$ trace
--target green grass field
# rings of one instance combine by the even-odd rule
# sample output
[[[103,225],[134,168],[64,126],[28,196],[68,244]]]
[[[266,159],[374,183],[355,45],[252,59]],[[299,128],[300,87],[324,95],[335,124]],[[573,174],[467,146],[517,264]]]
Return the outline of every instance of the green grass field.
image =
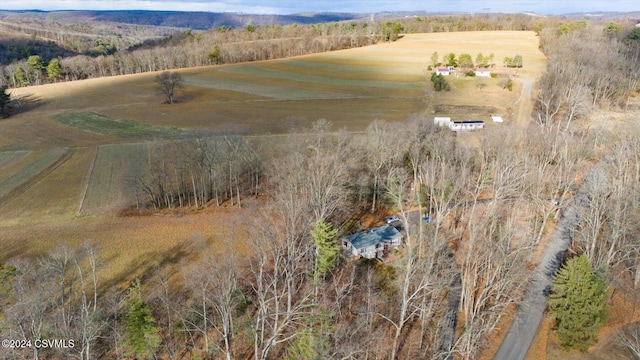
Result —
[[[84,190],[88,180],[90,167],[95,155],[95,148],[83,148],[79,149],[67,149],[59,160],[29,181],[26,186],[22,186],[20,190],[10,194],[0,206],[0,211],[5,217],[4,222],[0,222],[0,227],[7,224],[18,224],[24,225],[47,221],[62,222],[73,221],[77,215]],[[55,237],[56,233],[49,233],[51,238]]]
[[[28,151],[6,151],[8,152],[4,152],[0,153],[0,169],[2,169],[8,166],[14,162],[20,159],[29,153]]]
[[[61,148],[54,148],[49,150],[29,153],[20,157],[21,161],[14,161],[12,168],[5,168],[0,178],[0,200],[15,190],[33,180],[47,169],[56,163],[67,151]]]
[[[84,215],[97,213],[112,210],[114,205],[120,205],[124,202],[131,202],[135,197],[132,181],[137,177],[145,176],[148,171],[148,149],[146,143],[136,143],[134,144],[118,144],[102,146],[98,148],[96,157],[92,168],[86,193],[82,202],[80,213]]]
[[[168,138],[175,137],[181,134],[181,130],[175,128],[155,126],[144,123],[129,120],[113,118],[94,112],[84,112],[80,113],[68,113],[56,115],[55,119],[62,124],[74,127],[88,132],[116,137],[126,139],[139,139]]]

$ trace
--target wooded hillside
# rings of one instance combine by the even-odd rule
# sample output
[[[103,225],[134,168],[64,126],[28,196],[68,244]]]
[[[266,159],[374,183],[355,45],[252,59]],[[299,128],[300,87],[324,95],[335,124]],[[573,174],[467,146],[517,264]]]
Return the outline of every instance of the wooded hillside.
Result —
[[[402,18],[386,20],[384,16],[354,20],[336,22],[334,16],[341,20],[349,16],[319,14],[301,17],[258,18],[270,24],[255,25],[251,16],[227,14],[221,23],[246,24],[240,27],[224,24],[203,32],[172,27],[131,24],[125,22],[145,22],[136,18],[144,13],[128,12],[93,13],[87,12],[41,13],[0,17],[0,31],[3,27],[7,33],[27,34],[30,38],[27,42],[24,36],[9,36],[3,41],[0,37],[0,45],[10,50],[4,57],[13,63],[0,65],[0,84],[16,87],[63,81],[226,63],[273,59],[369,45],[381,41],[395,41],[401,33],[495,30],[529,30],[533,28],[535,19],[526,15],[494,15],[482,17],[460,16],[437,16]],[[46,69],[55,58],[60,67],[59,71],[47,72]],[[181,15],[182,14],[152,13],[150,19]],[[42,65],[37,68],[29,65],[28,58],[35,56],[34,62]],[[333,21],[304,25],[310,21]],[[102,19],[117,20],[124,22],[103,22]],[[196,13],[193,17],[204,15]]]

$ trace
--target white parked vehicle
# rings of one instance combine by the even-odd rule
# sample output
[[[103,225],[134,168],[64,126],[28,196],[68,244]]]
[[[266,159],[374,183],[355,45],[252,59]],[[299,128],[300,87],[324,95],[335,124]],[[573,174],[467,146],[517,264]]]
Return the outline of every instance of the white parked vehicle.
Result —
[[[399,216],[395,215],[394,215],[385,219],[385,222],[390,225],[394,223],[399,222],[400,220]]]

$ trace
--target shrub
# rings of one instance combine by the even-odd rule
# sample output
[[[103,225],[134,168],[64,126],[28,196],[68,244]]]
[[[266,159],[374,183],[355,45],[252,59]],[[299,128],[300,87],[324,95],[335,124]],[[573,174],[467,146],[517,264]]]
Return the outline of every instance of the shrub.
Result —
[[[446,91],[450,91],[450,87],[443,75],[441,74],[436,75],[435,73],[432,73],[431,80],[433,82],[435,91],[440,91],[444,89]]]

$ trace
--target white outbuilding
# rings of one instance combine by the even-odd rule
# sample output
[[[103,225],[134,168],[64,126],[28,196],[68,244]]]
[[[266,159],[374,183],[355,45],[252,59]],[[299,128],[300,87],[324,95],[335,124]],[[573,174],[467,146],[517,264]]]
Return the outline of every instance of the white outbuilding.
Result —
[[[472,130],[483,129],[485,124],[484,121],[476,120],[452,121],[450,117],[434,117],[434,124],[438,126],[444,126],[448,127],[451,131],[465,131]]]
[[[434,117],[434,124],[438,126],[445,126],[450,127],[451,119],[450,117]]]
[[[490,69],[484,68],[473,69],[476,77],[491,77],[491,73]]]

